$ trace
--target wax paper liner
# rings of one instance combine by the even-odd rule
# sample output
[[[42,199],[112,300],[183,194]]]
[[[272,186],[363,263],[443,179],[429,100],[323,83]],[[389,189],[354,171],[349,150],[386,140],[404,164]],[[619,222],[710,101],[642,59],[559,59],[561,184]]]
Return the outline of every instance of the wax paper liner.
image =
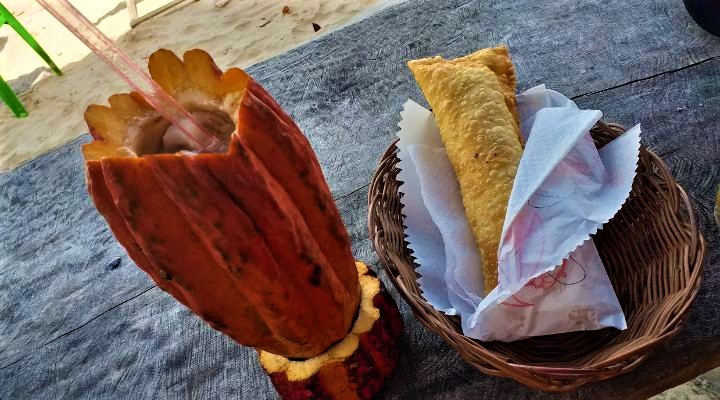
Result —
[[[639,141],[639,126],[632,129],[597,153],[587,131],[600,117],[600,112],[578,110],[574,103],[557,92],[550,91],[541,85],[517,97],[525,136],[530,135],[508,209],[501,251],[501,285],[483,300],[481,265],[463,209],[457,183],[441,142],[432,114],[413,102],[406,103],[402,116],[399,147],[401,191],[408,237],[422,276],[420,283],[423,294],[433,307],[450,314],[461,314],[464,334],[486,340],[515,340],[523,337],[581,329],[595,329],[606,326],[625,327],[625,320],[593,243],[586,239],[614,214],[628,196],[637,160]],[[582,195],[592,200],[594,184],[604,204],[598,206],[580,202],[580,211],[590,211],[579,223],[576,215],[570,227],[560,225],[562,235],[551,247],[569,250],[553,261],[559,250],[537,252],[539,240],[553,236],[533,225],[532,217],[541,207],[540,217],[547,217],[547,210],[562,209],[560,221],[568,211],[562,204],[574,195],[573,184],[566,183],[568,174],[580,179],[580,186],[591,191]],[[542,222],[556,230],[552,213],[550,223]],[[621,189],[607,191],[607,184]]]

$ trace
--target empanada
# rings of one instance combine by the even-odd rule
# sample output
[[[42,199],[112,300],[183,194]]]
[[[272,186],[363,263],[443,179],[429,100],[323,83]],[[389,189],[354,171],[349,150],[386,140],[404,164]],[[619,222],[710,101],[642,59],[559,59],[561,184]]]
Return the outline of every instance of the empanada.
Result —
[[[483,262],[484,286],[487,295],[498,283],[497,256],[507,205],[522,151],[515,101],[515,77],[506,47],[491,48],[454,60],[445,60],[439,57],[410,61],[408,65],[433,110],[446,151],[459,181],[463,204]]]

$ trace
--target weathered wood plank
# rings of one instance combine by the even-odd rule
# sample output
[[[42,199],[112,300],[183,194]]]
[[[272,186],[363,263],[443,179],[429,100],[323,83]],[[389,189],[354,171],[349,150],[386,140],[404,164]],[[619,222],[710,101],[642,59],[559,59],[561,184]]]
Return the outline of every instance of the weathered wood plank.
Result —
[[[136,268],[110,233],[105,223],[95,210],[86,193],[82,163],[77,143],[62,148],[20,168],[13,173],[0,175],[0,281],[0,368],[28,354],[41,345],[85,323],[100,313],[147,289],[152,284],[141,270]],[[121,257],[121,263],[114,269],[105,266],[116,257]]]
[[[118,314],[104,314],[94,322],[46,346],[10,367],[0,370],[0,399],[37,399],[41,398],[84,399],[105,399],[116,398],[139,399],[192,398],[271,398],[269,383],[257,370],[254,351],[236,345],[228,338],[210,329],[186,309],[158,289],[152,290],[119,307]],[[256,392],[265,394],[258,397],[252,394]]]
[[[342,195],[368,183],[375,161],[396,130],[402,105],[407,98],[422,102],[422,96],[404,64],[411,59],[439,54],[451,57],[465,54],[503,41],[510,44],[521,90],[543,82],[570,97],[597,91],[666,71],[677,69],[720,54],[720,39],[703,31],[693,23],[680,1],[570,0],[546,1],[509,0],[501,1],[409,1],[285,54],[249,68],[250,72],[269,90],[300,124],[316,150],[335,194]]]
[[[222,335],[215,332],[160,290],[152,289],[81,328],[44,347],[17,363],[0,371],[0,398],[37,398],[54,397],[99,399],[106,398],[225,398],[276,399],[267,379],[257,365],[254,350],[237,346]],[[690,326],[668,345],[658,349],[653,357],[634,372],[611,381],[589,386],[576,393],[564,395],[549,395],[529,390],[509,380],[488,377],[467,366],[455,352],[413,318],[406,304],[399,302],[407,327],[400,342],[401,356],[399,370],[378,398],[397,399],[475,398],[580,399],[642,399],[712,366],[720,352],[718,311],[713,305],[718,279],[708,279],[710,288],[702,291],[691,315]],[[353,252],[377,268],[377,259],[366,236],[366,190],[360,190],[339,200],[339,206],[354,243]],[[717,232],[708,240],[718,242]],[[400,299],[393,287],[391,293]]]
[[[149,399],[182,398],[215,398],[270,399],[276,396],[267,378],[256,363],[255,350],[239,346],[223,335],[211,329],[203,322],[161,290],[153,288],[97,318],[90,323],[44,346],[11,365],[0,369],[0,398],[15,399],[59,398],[78,399],[125,398]],[[354,244],[354,254],[372,265],[377,263],[377,257],[367,244],[365,192],[361,190],[339,202]]]

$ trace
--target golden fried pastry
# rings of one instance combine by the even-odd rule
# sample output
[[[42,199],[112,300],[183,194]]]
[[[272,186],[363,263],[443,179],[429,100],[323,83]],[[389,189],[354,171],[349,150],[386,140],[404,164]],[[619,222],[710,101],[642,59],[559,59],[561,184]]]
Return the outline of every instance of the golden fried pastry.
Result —
[[[509,53],[508,48],[504,46],[500,46],[493,48],[486,48],[465,56],[449,60],[444,59],[439,56],[411,61],[416,67],[420,65],[429,65],[437,63],[447,63],[460,64],[468,66],[484,66],[488,68],[496,75],[501,87],[504,98],[508,109],[512,114],[516,125],[519,127],[519,118],[516,105],[516,77],[512,62]],[[519,128],[517,128],[518,138],[522,146],[524,143]]]
[[[489,293],[497,284],[498,276],[497,254],[508,201],[522,151],[515,101],[515,77],[506,47],[485,49],[470,55],[453,60],[445,60],[439,57],[410,61],[408,65],[433,110],[447,154],[459,181],[463,204],[483,262],[485,294]]]

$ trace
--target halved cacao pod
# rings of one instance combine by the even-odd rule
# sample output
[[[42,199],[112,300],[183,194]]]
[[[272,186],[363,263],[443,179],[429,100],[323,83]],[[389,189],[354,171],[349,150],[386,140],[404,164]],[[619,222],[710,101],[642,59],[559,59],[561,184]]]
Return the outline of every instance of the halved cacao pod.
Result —
[[[260,353],[260,363],[269,375],[276,389],[283,399],[290,400],[333,399],[346,400],[370,399],[377,393],[396,367],[398,354],[397,341],[403,329],[403,320],[392,297],[388,294],[381,281],[362,263],[358,262],[357,266],[360,277],[361,301],[358,317],[350,333],[340,342],[322,354],[306,360],[291,360],[286,357],[262,351]]]
[[[219,70],[207,53],[196,49],[185,53],[182,60],[169,51],[160,49],[150,57],[149,69],[153,79],[228,147],[225,153],[200,153],[137,93],[115,95],[109,98],[110,107],[91,105],[84,114],[94,141],[82,147],[87,169],[88,189],[96,206],[131,257],[162,288],[218,330],[242,344],[291,358],[315,357],[345,337],[352,326],[359,304],[358,276],[348,236],[316,158],[304,134],[269,94],[241,69]]]

